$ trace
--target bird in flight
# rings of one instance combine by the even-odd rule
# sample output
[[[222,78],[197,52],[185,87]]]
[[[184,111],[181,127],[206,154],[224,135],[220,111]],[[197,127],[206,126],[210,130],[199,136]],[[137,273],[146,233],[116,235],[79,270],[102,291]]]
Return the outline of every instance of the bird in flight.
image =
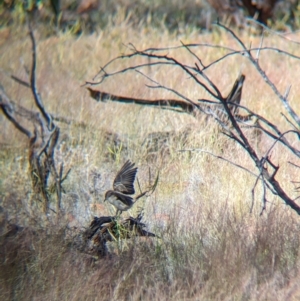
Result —
[[[104,202],[107,201],[111,204],[115,206],[117,210],[116,213],[117,216],[120,211],[120,215],[124,211],[128,210],[132,207],[136,200],[145,195],[147,191],[141,194],[135,198],[131,197],[135,192],[134,185],[135,178],[138,168],[133,166],[136,165],[128,160],[123,166],[117,174],[114,180],[113,185],[113,190],[108,190],[105,195],[105,198]]]

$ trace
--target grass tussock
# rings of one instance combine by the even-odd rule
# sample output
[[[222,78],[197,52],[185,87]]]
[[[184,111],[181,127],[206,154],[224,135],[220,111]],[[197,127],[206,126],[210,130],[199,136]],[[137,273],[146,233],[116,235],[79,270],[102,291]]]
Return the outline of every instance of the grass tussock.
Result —
[[[142,33],[123,22],[95,34],[76,39],[67,34],[40,40],[38,48],[38,84],[46,109],[56,116],[68,117],[73,123],[58,123],[61,130],[59,146],[55,154],[57,162],[72,170],[63,186],[62,212],[59,216],[51,211],[47,217],[42,216],[39,197],[33,194],[28,169],[27,141],[1,114],[0,151],[0,204],[1,208],[0,263],[0,294],[3,300],[294,300],[300,296],[299,280],[299,217],[275,196],[267,193],[267,208],[260,217],[262,188],[258,185],[253,201],[251,191],[256,179],[252,175],[212,156],[208,152],[224,157],[255,172],[253,164],[242,149],[220,133],[211,121],[169,111],[110,102],[97,104],[80,85],[93,77],[106,62],[126,50],[124,44],[132,43],[139,48],[179,45],[178,41],[223,44],[233,43],[230,37],[216,32],[200,36],[198,32],[190,28],[177,35],[148,27],[143,28]],[[139,166],[138,176],[142,189],[149,184],[149,167],[151,181],[159,171],[159,183],[155,193],[148,198],[139,200],[130,213],[144,209],[144,220],[150,231],[156,233],[160,238],[137,239],[110,243],[110,256],[104,259],[91,257],[78,251],[72,242],[77,230],[87,227],[94,215],[100,216],[114,214],[115,210],[102,202],[106,190],[111,187],[115,174],[127,158]],[[239,71],[246,74],[242,103],[267,118],[271,118],[278,127],[287,127],[280,113],[284,109],[245,58],[236,56],[218,63],[206,72],[217,83],[223,94],[227,94]],[[299,67],[292,59],[273,52],[261,52],[261,64],[280,90],[284,90],[287,83],[292,84],[289,103],[299,112],[297,76]],[[99,87],[104,91],[132,97],[154,98],[175,97],[167,91],[145,88],[146,79],[135,72],[124,76],[116,76]],[[27,79],[22,62],[30,62],[30,47],[27,37],[19,33],[0,46],[1,69]],[[150,70],[150,76],[194,99],[210,97],[183,75],[161,67],[161,70]],[[281,146],[276,144],[272,152],[272,159],[281,167],[276,177],[295,199],[298,195],[292,182],[298,179],[298,169],[286,163],[294,157]],[[30,91],[12,81],[1,71],[0,81],[11,98],[29,108],[33,107]],[[264,44],[295,52],[299,48],[271,35],[264,40]],[[222,50],[200,48],[199,53],[205,65],[224,54]],[[255,147],[262,155],[273,142],[264,137]],[[241,33],[242,40],[251,42],[253,47],[260,44],[260,38]],[[193,59],[185,51],[179,51],[177,59],[190,64]],[[15,224],[22,228],[10,228],[9,224]],[[125,67],[129,61],[122,61]]]

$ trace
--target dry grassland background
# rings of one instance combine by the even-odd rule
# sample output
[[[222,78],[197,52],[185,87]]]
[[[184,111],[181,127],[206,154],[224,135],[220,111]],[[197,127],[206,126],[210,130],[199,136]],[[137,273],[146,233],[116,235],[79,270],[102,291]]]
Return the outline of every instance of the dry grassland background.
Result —
[[[57,123],[61,130],[60,143],[54,158],[72,170],[64,184],[62,217],[57,221],[54,213],[50,213],[50,220],[56,220],[56,224],[45,224],[37,198],[33,195],[28,166],[28,142],[1,113],[0,118],[0,204],[4,218],[27,229],[1,245],[0,294],[4,300],[300,300],[299,271],[300,221],[298,215],[275,196],[269,193],[267,207],[261,217],[261,187],[256,188],[253,213],[249,213],[252,205],[251,191],[256,178],[242,170],[201,151],[180,152],[181,149],[201,149],[224,157],[257,173],[246,152],[219,132],[214,122],[166,110],[109,102],[96,102],[82,85],[93,78],[104,64],[118,55],[130,52],[127,46],[130,42],[137,48],[179,46],[180,42],[216,44],[238,49],[237,43],[226,33],[219,31],[202,34],[188,27],[179,34],[171,34],[166,30],[147,27],[133,28],[120,17],[119,21],[96,34],[75,37],[66,33],[46,38],[35,31],[38,47],[37,83],[47,112],[76,121],[71,124]],[[128,158],[139,167],[138,176],[142,188],[148,185],[150,168],[153,179],[159,171],[159,184],[154,194],[142,200],[131,210],[131,215],[143,208],[148,229],[157,234],[160,238],[122,242],[121,249],[112,243],[112,256],[93,262],[83,254],[75,251],[65,242],[66,227],[87,227],[94,216],[113,215],[115,210],[108,204],[103,202],[105,191],[111,187],[114,176],[120,167]],[[287,112],[251,64],[242,56],[234,55],[208,69],[207,74],[218,86],[224,96],[228,94],[240,71],[246,76],[241,103],[273,122],[283,130],[289,126],[281,114]],[[31,44],[26,32],[15,30],[0,47],[0,82],[12,99],[28,108],[34,109],[31,91],[11,80],[7,75],[12,74],[28,81],[24,66],[31,66]],[[270,50],[260,52],[260,62],[262,67],[282,93],[291,84],[290,104],[300,115],[299,98],[299,61]],[[146,84],[151,84],[146,78],[134,72],[112,77],[96,88],[106,92],[137,98],[177,98],[166,90],[146,88]],[[150,67],[142,71],[151,78],[182,93],[191,99],[211,98],[182,72],[166,67]],[[294,199],[300,194],[293,181],[299,181],[299,170],[287,162],[300,163],[285,149],[278,144],[272,152],[272,158],[280,167],[277,178]],[[149,133],[171,131],[177,133],[167,142],[168,149],[149,154],[144,140]],[[276,47],[294,54],[299,54],[299,45],[271,34],[264,39],[264,46]],[[208,64],[225,54],[224,50],[204,46],[193,49],[204,63]],[[195,59],[186,51],[182,49],[164,51],[186,65],[193,65]],[[259,47],[260,36],[253,36],[245,31],[238,34],[247,46]],[[264,137],[255,147],[262,155],[271,144],[270,138]],[[120,60],[109,69],[144,62],[138,58],[134,61]],[[116,147],[107,133],[117,134],[122,143]],[[293,40],[300,41],[299,33],[288,35]],[[190,128],[186,140],[181,134],[186,128]],[[299,147],[299,142],[294,137],[293,144]]]

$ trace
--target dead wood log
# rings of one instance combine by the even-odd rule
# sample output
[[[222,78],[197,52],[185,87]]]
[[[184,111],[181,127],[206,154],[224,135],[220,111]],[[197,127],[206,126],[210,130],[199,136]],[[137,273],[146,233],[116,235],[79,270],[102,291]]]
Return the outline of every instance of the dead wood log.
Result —
[[[99,90],[95,90],[87,87],[91,97],[97,101],[114,101],[129,104],[131,103],[140,105],[157,107],[176,110],[178,112],[184,112],[196,116],[198,112],[202,112],[210,116],[214,117],[223,121],[227,118],[227,115],[222,104],[203,99],[197,101],[202,101],[201,105],[195,103],[189,102],[173,99],[159,99],[153,100],[121,96],[104,92]],[[233,114],[238,116],[239,108],[241,101],[242,90],[245,78],[246,75],[240,74],[234,83],[232,88],[228,95],[224,100],[228,105]],[[236,119],[242,119],[241,117]]]
[[[160,107],[169,107],[173,108],[178,109],[178,108],[185,112],[189,113],[193,113],[197,106],[187,102],[173,99],[161,99],[155,100],[141,99],[129,97],[120,96],[113,94],[111,94],[97,90],[92,89],[88,87],[87,88],[91,97],[97,101],[100,101],[104,102],[110,100],[128,104],[131,103],[141,105]]]

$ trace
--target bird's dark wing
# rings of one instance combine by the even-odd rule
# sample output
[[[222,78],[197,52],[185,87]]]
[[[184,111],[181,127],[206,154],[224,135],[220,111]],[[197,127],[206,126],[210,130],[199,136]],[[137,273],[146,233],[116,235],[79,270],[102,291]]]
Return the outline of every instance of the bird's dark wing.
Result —
[[[137,167],[134,167],[134,163],[132,163],[128,160],[123,166],[116,176],[115,181],[114,179],[113,187],[114,191],[115,191],[130,195],[135,193],[134,186],[135,177],[137,172]]]
[[[129,196],[118,192],[116,191],[111,191],[111,194],[115,195],[116,197],[126,205],[128,206],[132,206],[133,202],[133,201],[132,197]]]

